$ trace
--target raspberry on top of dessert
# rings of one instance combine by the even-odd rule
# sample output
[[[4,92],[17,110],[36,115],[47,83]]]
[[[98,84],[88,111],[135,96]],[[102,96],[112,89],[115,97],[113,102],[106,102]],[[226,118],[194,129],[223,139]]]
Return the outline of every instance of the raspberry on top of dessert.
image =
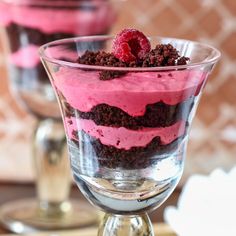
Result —
[[[97,51],[97,52],[90,51],[86,51],[83,55],[78,58],[78,63],[82,64],[91,65],[101,66],[124,67],[155,67],[166,66],[185,65],[189,60],[189,58],[179,55],[178,51],[170,44],[159,44],[153,49],[151,49],[151,45],[149,39],[141,32],[135,29],[124,29],[114,38],[112,48],[112,52]],[[102,71],[100,74],[100,79],[105,80],[117,78],[125,74],[124,72],[110,71]]]

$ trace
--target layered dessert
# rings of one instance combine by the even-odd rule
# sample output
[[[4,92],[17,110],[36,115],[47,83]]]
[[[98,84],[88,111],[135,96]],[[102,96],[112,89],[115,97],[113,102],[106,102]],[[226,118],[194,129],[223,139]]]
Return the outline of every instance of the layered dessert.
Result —
[[[76,61],[82,68],[59,67],[53,74],[53,82],[61,101],[64,113],[64,120],[69,146],[79,150],[79,155],[83,155],[83,161],[91,160],[103,167],[114,169],[120,168],[129,169],[142,169],[151,165],[159,158],[164,158],[163,155],[175,152],[179,144],[186,136],[192,110],[206,77],[206,72],[199,70],[184,68],[190,59],[184,56],[180,56],[178,51],[170,44],[159,44],[152,49],[148,38],[142,32],[132,29],[126,29],[117,35],[113,42],[112,52],[98,51],[85,51]]]
[[[0,23],[5,29],[9,43],[9,61],[11,70],[10,75],[15,83],[15,87],[19,88],[20,96],[26,102],[28,107],[36,113],[42,112],[42,107],[48,99],[48,105],[52,99],[53,91],[48,94],[49,86],[48,77],[40,61],[38,54],[38,47],[48,42],[62,38],[79,36],[83,35],[106,34],[114,22],[115,14],[113,7],[109,1],[99,0],[82,1],[78,0],[20,0],[4,1],[0,1]],[[39,94],[34,97],[27,93],[27,90],[34,91]],[[57,106],[54,98],[53,105]],[[58,117],[61,115],[57,112]],[[49,108],[51,111],[55,109]],[[42,88],[44,84],[46,87]]]

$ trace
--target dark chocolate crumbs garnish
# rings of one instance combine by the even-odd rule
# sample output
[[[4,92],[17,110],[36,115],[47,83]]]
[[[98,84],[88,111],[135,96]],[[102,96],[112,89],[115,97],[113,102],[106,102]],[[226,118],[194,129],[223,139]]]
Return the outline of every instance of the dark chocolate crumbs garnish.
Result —
[[[86,51],[82,56],[78,58],[77,62],[81,64],[91,65],[117,67],[128,67],[128,64],[123,62],[117,58],[111,53],[109,53],[102,51],[95,52],[91,51]],[[126,72],[110,70],[111,71],[104,70],[99,73],[100,77],[100,80],[110,80],[116,78],[118,78],[126,74]]]
[[[190,60],[190,59],[186,57],[180,57],[177,61],[177,65],[185,65],[188,63],[186,62]]]
[[[144,58],[136,61],[128,62],[124,62],[117,58],[111,53],[108,53],[104,51],[96,51],[98,52],[90,51],[86,51],[83,55],[78,58],[77,62],[81,64],[90,65],[100,66],[115,67],[156,67],[165,66],[186,65],[189,60],[189,58],[183,56],[181,57],[176,49],[170,44],[158,44],[155,49],[152,50],[144,56]],[[124,76],[127,72],[122,71],[108,70],[100,71],[99,76],[100,80],[109,80],[117,78]],[[161,78],[160,73],[156,77]],[[173,75],[168,75],[171,76]]]
[[[81,64],[92,65],[103,66],[122,67],[126,67],[126,63],[123,62],[118,59],[111,53],[109,53],[102,51],[95,52],[91,51],[86,51],[82,56],[78,58],[77,62]]]
[[[182,65],[186,65],[188,60],[189,62],[189,58],[185,57],[180,57],[180,56],[177,50],[170,44],[158,44],[155,49],[151,50],[145,57],[142,64],[143,67],[151,67],[168,66],[172,66],[179,65],[180,62],[181,64]]]
[[[119,78],[124,75],[126,74],[126,72],[120,71],[109,71],[103,70],[105,71],[101,71],[99,74],[99,79],[102,80],[109,80],[117,78]]]

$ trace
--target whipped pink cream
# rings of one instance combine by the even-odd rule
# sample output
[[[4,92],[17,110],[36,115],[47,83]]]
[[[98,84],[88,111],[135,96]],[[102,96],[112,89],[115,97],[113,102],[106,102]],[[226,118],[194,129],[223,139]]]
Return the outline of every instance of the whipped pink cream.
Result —
[[[96,10],[88,11],[90,10],[80,10],[79,8],[71,10],[72,9],[46,8],[34,7],[30,7],[26,5],[22,5],[12,2],[14,3],[0,3],[0,24],[7,26],[11,23],[18,24],[27,27],[37,29],[45,33],[51,34],[57,32],[65,33],[69,33],[77,35],[86,35],[99,34],[107,31],[113,22],[115,18],[115,14],[110,4],[104,4],[103,1],[101,5],[97,4],[96,6]],[[56,2],[53,4],[56,6]]]
[[[82,130],[89,135],[96,139],[100,140],[102,144],[106,145],[110,145],[115,147],[119,149],[124,149],[128,150],[133,147],[145,147],[149,143],[156,137],[160,137],[161,143],[165,145],[170,143],[180,136],[184,135],[185,131],[185,125],[186,125],[185,121],[179,121],[173,125],[165,128],[143,128],[139,130],[130,130],[123,127],[118,127],[120,128],[105,126],[97,125],[91,120],[71,118],[65,118],[65,125],[67,134],[70,139],[75,138],[73,135],[73,131],[80,131]]]
[[[8,5],[8,4],[0,2],[0,25],[6,26],[10,24],[11,23],[11,19],[10,8]]]
[[[175,105],[187,99],[191,96],[197,96],[206,77],[206,72],[199,70],[182,70],[167,72],[130,72],[118,79],[109,80],[103,81],[99,80],[99,72],[93,71],[86,71],[64,67],[54,74],[54,84],[59,91],[63,94],[69,104],[74,108],[84,112],[89,112],[95,106],[103,103],[120,108],[132,116],[141,116],[145,113],[146,105],[162,101],[167,104],[171,105]],[[160,74],[161,78],[157,75]]]
[[[41,63],[38,53],[39,46],[31,44],[29,45],[21,48],[17,51],[9,55],[9,59],[10,63],[15,65],[16,66],[24,68],[33,68],[37,66],[37,65]],[[68,60],[72,60],[77,57],[78,57],[78,54],[77,53],[73,51],[69,51],[69,50],[65,48],[64,50],[66,57]],[[52,48],[49,49],[51,50],[47,50],[47,53],[53,53],[53,54],[57,59],[56,55],[57,51]],[[60,59],[61,54],[62,53],[58,54],[58,59]]]
[[[22,48],[21,48],[17,51],[14,53],[10,54],[9,58],[10,62],[16,66],[22,67],[25,68],[32,68],[36,66],[40,63],[40,59],[38,55],[38,46],[33,45],[29,45],[29,46]]]

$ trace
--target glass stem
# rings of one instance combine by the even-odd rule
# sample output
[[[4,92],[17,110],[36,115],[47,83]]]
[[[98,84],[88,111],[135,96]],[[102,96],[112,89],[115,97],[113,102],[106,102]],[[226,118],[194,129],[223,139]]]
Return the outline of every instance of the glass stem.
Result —
[[[66,139],[63,126],[62,121],[50,119],[43,120],[39,120],[34,133],[33,142],[33,153],[35,166],[36,176],[37,198],[38,196],[39,206],[40,212],[46,216],[51,217],[57,217],[64,214],[70,210],[70,205],[67,201],[69,196],[71,184],[71,175],[67,153]]]
[[[137,215],[118,215],[106,214],[103,220],[100,225],[98,233],[98,236],[125,236],[154,236],[154,233],[152,225],[150,220],[147,214]]]

